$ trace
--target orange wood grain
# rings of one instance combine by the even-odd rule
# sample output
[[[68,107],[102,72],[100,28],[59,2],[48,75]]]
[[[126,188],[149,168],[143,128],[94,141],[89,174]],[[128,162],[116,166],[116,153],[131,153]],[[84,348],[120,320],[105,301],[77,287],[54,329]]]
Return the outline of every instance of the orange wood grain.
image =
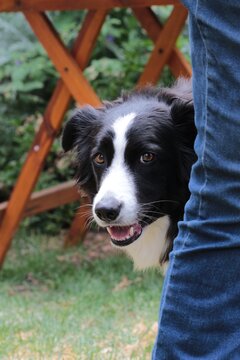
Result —
[[[159,35],[163,28],[162,24],[159,21],[157,17],[153,11],[149,8],[133,8],[132,10],[144,29],[145,29],[148,35],[153,41],[155,43],[157,40]],[[180,51],[175,47],[171,51],[169,58],[167,62],[173,74],[176,78],[180,76],[187,77],[191,77],[192,75],[191,65],[189,63]]]
[[[22,217],[25,207],[38,178],[48,153],[55,137],[60,128],[64,114],[71,98],[71,94],[65,86],[62,80],[59,80],[55,90],[44,115],[43,122],[30,150],[27,157],[10,198],[9,202],[0,225],[0,264],[2,264],[7,251],[11,243],[11,240]],[[106,16],[106,11],[90,11],[87,16],[82,27],[80,34],[75,44],[73,53],[79,63],[81,63],[82,69],[86,66],[96,39]]]
[[[163,29],[159,35],[154,49],[146,66],[138,82],[138,86],[142,86],[149,83],[154,84],[157,82],[164,67],[168,60],[177,39],[182,28],[183,27],[187,17],[187,10],[183,6],[179,5],[175,6],[172,12]]]
[[[28,11],[24,12],[25,16],[36,35],[44,47],[59,73],[69,91],[78,103],[82,105],[89,103],[94,106],[99,106],[101,103],[95,92],[85,78],[76,61],[71,55],[66,48],[59,37],[48,18],[44,13]]]
[[[33,10],[37,11],[64,10],[90,9],[106,9],[110,9],[114,7],[146,7],[154,5],[174,5],[180,2],[177,0],[20,0],[0,0],[0,11],[22,11]]]
[[[78,209],[70,229],[65,238],[64,246],[66,247],[71,246],[77,245],[78,242],[83,240],[84,237],[88,229],[89,222],[89,218],[91,218],[91,214],[92,208],[90,201],[90,199],[86,196],[81,198],[81,201],[79,209]]]
[[[53,186],[53,187],[32,193],[30,198],[22,215],[22,218],[35,215],[48,210],[79,200],[81,195],[76,187],[75,181],[69,181],[62,184]],[[8,205],[8,202],[0,203],[0,219],[2,218],[6,209]]]

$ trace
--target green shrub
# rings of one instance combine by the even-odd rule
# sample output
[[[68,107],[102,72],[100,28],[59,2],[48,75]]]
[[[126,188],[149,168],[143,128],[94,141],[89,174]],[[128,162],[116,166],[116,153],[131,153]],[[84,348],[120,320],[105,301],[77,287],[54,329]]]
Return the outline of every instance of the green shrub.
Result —
[[[23,16],[18,14],[1,14],[0,19],[0,140],[0,201],[6,200],[11,192],[34,136],[38,129],[44,109],[52,93],[58,77],[57,73],[42,47],[35,37]],[[120,95],[121,89],[129,89],[133,88],[147,60],[153,45],[137,22],[129,9],[117,9],[108,14],[90,61],[84,72],[93,87],[102,99],[112,99]],[[73,177],[74,170],[69,166],[71,158],[63,158],[59,138],[54,143],[36,187],[37,190],[62,182]],[[23,223],[28,227],[38,229],[42,232],[55,233],[61,228],[67,226],[71,220],[76,204],[72,204],[28,219]],[[71,47],[86,13],[76,10],[75,12],[57,12],[49,13],[50,17],[67,46]],[[165,7],[160,9],[156,6],[157,15],[164,21],[172,7]],[[161,80],[165,84],[172,82],[172,77],[168,69],[166,69]],[[180,45],[186,53],[188,41],[185,34],[178,39]]]

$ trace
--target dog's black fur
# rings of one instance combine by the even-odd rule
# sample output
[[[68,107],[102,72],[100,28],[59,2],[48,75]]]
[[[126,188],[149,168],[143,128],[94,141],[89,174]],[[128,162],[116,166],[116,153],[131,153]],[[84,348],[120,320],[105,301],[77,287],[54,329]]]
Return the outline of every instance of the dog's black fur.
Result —
[[[194,112],[190,82],[181,79],[171,88],[158,88],[148,87],[125,94],[114,102],[105,102],[101,108],[97,109],[87,106],[76,110],[66,125],[63,133],[62,142],[63,149],[67,151],[75,149],[76,155],[77,181],[81,188],[93,199],[101,186],[101,182],[111,165],[114,155],[113,140],[115,136],[112,126],[115,119],[133,112],[136,116],[132,126],[127,132],[127,144],[125,152],[125,159],[126,165],[134,179],[137,201],[140,205],[160,201],[148,206],[147,211],[139,221],[143,227],[166,214],[171,218],[163,253],[159,257],[161,262],[166,260],[172,247],[173,240],[177,233],[177,222],[182,219],[184,206],[189,197],[188,184],[192,165],[195,160],[195,154],[193,148],[196,131],[194,124]],[[151,164],[143,164],[139,160],[142,153],[154,153],[155,159]],[[106,160],[102,167],[95,163],[94,158],[99,152],[103,154]]]

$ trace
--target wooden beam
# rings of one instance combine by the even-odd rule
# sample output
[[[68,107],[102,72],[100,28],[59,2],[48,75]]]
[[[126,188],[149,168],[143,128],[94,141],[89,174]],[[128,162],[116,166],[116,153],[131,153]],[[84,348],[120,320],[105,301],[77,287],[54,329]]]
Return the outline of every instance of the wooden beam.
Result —
[[[92,208],[90,199],[86,196],[85,197],[81,197],[81,203],[78,211],[77,212],[73,221],[70,229],[66,235],[65,239],[64,244],[65,247],[78,245],[77,244],[83,240],[86,233],[88,229],[89,223],[89,219],[93,218],[92,217]]]
[[[32,194],[22,215],[22,218],[35,215],[48,210],[70,203],[74,201],[79,201],[81,196],[79,191],[77,190],[75,181],[69,181],[62,184],[58,185],[36,192]],[[0,203],[0,219],[2,218],[8,206],[8,202]]]
[[[179,0],[66,0],[4,0],[0,0],[0,12],[21,11],[27,11],[31,10],[38,11],[69,10],[88,9],[97,10],[110,9],[116,7],[148,7],[154,5],[174,5],[179,4]]]
[[[156,43],[160,33],[163,29],[162,25],[153,11],[149,8],[132,8],[133,12],[140,23],[154,43]],[[181,52],[181,51],[174,47],[170,55],[168,60],[168,64],[175,78],[177,78],[180,76],[187,77],[191,77],[192,73],[191,66]]]
[[[181,30],[186,20],[188,14],[186,9],[181,5],[177,5],[179,6],[175,6],[163,29],[159,35],[154,49],[150,56],[150,58],[138,82],[138,86],[143,86],[149,83],[154,84],[157,82],[164,67],[167,62]]]
[[[26,160],[23,166],[12,193],[7,207],[0,225],[0,266],[3,262],[7,251],[10,246],[12,238],[21,219],[28,200],[35,185],[47,156],[57,133],[61,126],[63,118],[71,97],[71,95],[62,80],[59,80],[54,92],[45,112],[40,129],[35,138]],[[82,69],[86,66],[96,39],[106,16],[106,11],[90,11],[87,16],[84,22],[79,36],[75,43],[73,54],[77,61],[81,63]]]
[[[94,106],[100,106],[101,102],[92,88],[84,76],[76,61],[68,51],[58,35],[55,29],[48,18],[45,14],[31,11],[24,12],[25,16],[39,40],[44,47],[53,63],[60,74],[65,84],[69,91],[78,103],[82,105],[89,103]]]

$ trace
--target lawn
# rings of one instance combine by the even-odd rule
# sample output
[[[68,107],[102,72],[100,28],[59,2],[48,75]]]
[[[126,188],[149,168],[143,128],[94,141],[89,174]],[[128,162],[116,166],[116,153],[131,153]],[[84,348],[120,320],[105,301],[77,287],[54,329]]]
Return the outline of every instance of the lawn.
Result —
[[[162,275],[156,271],[150,271],[143,273],[134,271],[130,260],[124,256],[114,253],[105,235],[95,235],[90,233],[85,242],[78,247],[66,250],[62,248],[63,236],[49,237],[34,234],[28,235],[22,231],[15,238],[0,275],[1,288],[0,297],[0,359],[27,359],[31,360],[40,359],[115,359],[149,359],[156,334],[159,300],[162,283]]]

